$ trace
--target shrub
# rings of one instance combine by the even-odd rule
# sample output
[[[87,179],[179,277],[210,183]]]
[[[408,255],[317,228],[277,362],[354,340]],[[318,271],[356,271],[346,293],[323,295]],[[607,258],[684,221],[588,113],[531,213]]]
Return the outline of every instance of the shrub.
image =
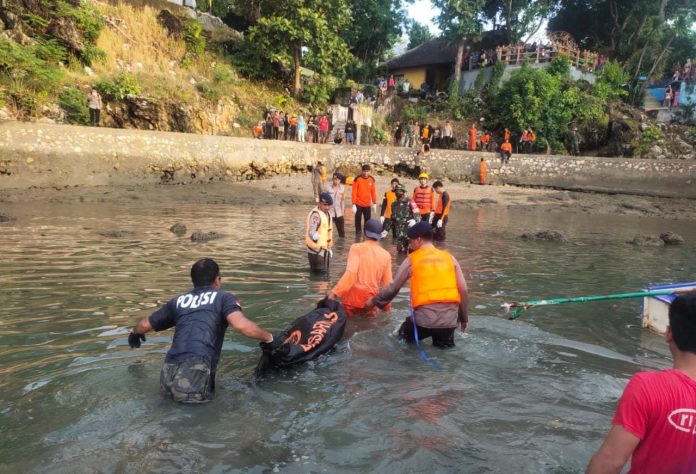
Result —
[[[238,82],[238,78],[236,72],[232,68],[227,65],[223,64],[217,64],[213,70],[212,77],[213,81],[220,84],[233,85]]]
[[[428,115],[428,111],[426,108],[417,106],[412,104],[407,104],[402,110],[402,117],[404,121],[412,120],[421,122],[426,120]]]
[[[89,123],[89,113],[87,103],[86,94],[75,86],[66,86],[60,93],[58,99],[59,106],[65,111],[65,120],[67,123],[74,124],[85,125]]]
[[[195,19],[191,19],[186,22],[183,37],[188,52],[195,54],[201,54],[204,52],[206,45],[206,39],[202,32],[202,28],[199,22]]]
[[[375,144],[387,144],[389,141],[389,133],[381,128],[373,127],[372,130],[372,137]]]
[[[128,74],[123,73],[112,80],[108,80],[102,81],[97,84],[97,89],[106,101],[115,100],[121,100],[128,95],[136,95],[140,93],[140,87],[135,78]]]
[[[570,77],[571,65],[570,60],[564,56],[560,55],[553,58],[549,64],[547,72],[552,75],[564,79]]]
[[[62,46],[58,40],[54,39],[37,38],[37,43],[35,49],[35,53],[37,57],[47,62],[56,64],[66,62],[68,55],[67,50]]]
[[[631,142],[631,145],[634,149],[634,154],[638,156],[644,156],[653,146],[657,144],[663,139],[663,135],[660,129],[654,125],[650,125],[643,131],[642,135]]]
[[[613,101],[628,95],[627,84],[629,81],[629,77],[620,64],[616,61],[607,61],[599,74],[598,79],[594,87],[594,92],[596,96],[608,101]]]

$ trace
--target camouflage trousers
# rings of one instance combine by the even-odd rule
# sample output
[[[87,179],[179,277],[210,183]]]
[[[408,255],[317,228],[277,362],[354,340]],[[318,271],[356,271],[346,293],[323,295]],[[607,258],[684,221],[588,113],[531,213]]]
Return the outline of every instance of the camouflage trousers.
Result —
[[[182,403],[188,403],[195,404],[206,403],[212,400],[214,388],[214,375],[211,371],[210,365],[207,361],[201,360],[191,360],[173,364],[165,362],[161,371],[160,382],[162,389],[176,401]]]

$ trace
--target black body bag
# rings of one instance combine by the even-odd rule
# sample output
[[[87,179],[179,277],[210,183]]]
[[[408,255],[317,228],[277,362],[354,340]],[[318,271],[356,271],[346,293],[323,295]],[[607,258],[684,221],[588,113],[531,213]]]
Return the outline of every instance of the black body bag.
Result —
[[[255,374],[256,378],[261,378],[272,369],[281,369],[304,363],[314,359],[332,350],[342,337],[346,326],[347,318],[344,308],[337,301],[324,299],[317,304],[317,308],[295,320],[289,328],[274,337],[284,341],[282,345],[271,353],[264,351],[257,366]]]

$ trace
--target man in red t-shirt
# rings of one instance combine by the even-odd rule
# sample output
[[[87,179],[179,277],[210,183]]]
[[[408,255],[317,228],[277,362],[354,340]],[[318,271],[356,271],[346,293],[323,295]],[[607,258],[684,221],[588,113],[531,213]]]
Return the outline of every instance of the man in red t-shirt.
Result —
[[[669,324],[665,336],[673,357],[673,369],[656,372],[641,372],[632,377],[624,391],[613,419],[613,425],[604,442],[587,467],[586,474],[609,473],[619,473],[631,456],[630,474],[692,474],[696,472],[696,294],[678,296],[671,304],[669,312]]]

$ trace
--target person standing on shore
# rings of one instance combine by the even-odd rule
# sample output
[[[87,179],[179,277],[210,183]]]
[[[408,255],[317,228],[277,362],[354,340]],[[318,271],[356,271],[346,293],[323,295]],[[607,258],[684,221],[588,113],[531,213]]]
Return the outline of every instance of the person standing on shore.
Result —
[[[440,181],[436,181],[433,185],[433,188],[438,198],[438,202],[435,209],[435,213],[432,225],[434,229],[434,241],[446,241],[446,227],[451,206],[451,202],[449,194],[444,188],[444,184]]]
[[[482,185],[486,185],[487,183],[486,176],[487,178],[487,165],[485,159],[485,157],[481,157],[480,162],[480,167],[479,171],[480,179],[480,184]]]
[[[323,181],[323,177],[326,173],[326,169],[322,161],[317,161],[317,163],[312,170],[312,185],[315,202],[319,202],[319,198],[320,194],[324,191]]]
[[[412,251],[399,267],[392,282],[388,287],[381,290],[377,296],[368,300],[365,307],[369,308],[373,305],[383,308],[398,294],[400,289],[410,280],[411,309],[413,313],[405,319],[398,330],[399,338],[413,343],[416,339],[414,321],[419,340],[431,337],[434,346],[441,348],[455,347],[454,333],[458,325],[464,333],[468,326],[468,288],[458,261],[448,252],[434,247],[432,226],[426,222],[419,222],[408,230],[409,245]]]
[[[370,174],[370,164],[364,164],[361,169],[361,174],[354,179],[351,190],[352,209],[355,216],[355,233],[362,233],[362,225],[363,217],[365,222],[371,218],[371,209],[376,212],[376,204],[377,200],[376,185],[375,179]]]
[[[87,97],[90,119],[90,126],[100,127],[100,113],[103,104],[101,96],[95,87],[93,87]]]
[[[500,149],[501,165],[504,164],[509,163],[510,158],[512,153],[512,146],[509,140],[505,140],[505,142],[500,145]]]
[[[468,149],[471,151],[476,151],[477,149],[477,137],[478,133],[475,122],[473,123],[468,133]]]
[[[342,183],[343,177],[340,173],[334,173],[332,179],[332,184],[328,187],[327,192],[331,195],[333,202],[329,212],[333,224],[337,230],[339,237],[345,238],[344,223],[345,195],[345,187]]]
[[[369,317],[376,316],[377,308],[373,306],[366,310],[365,305],[368,299],[377,295],[380,289],[388,286],[392,279],[391,260],[390,254],[379,245],[383,228],[381,223],[375,219],[370,219],[365,224],[365,241],[351,245],[349,253],[345,272],[334,288],[327,293],[327,299],[340,298],[348,316],[360,315]]]
[[[451,124],[448,119],[442,129],[442,145],[444,149],[449,149],[451,145],[453,134],[453,129]]]
[[[418,177],[420,185],[413,190],[413,199],[420,211],[421,215],[421,221],[433,222],[435,194],[431,186],[428,185],[428,181],[429,177],[427,173],[420,173]]]
[[[318,123],[319,129],[319,143],[325,144],[327,141],[329,130],[329,122],[326,116],[322,115],[319,119]]]
[[[305,239],[310,267],[310,270],[314,273],[328,273],[333,244],[333,230],[329,210],[333,204],[333,200],[330,194],[326,192],[321,192],[318,205],[310,211],[307,217]]]
[[[579,156],[580,152],[579,151],[579,146],[580,138],[577,127],[574,127],[572,131],[571,132],[570,137],[571,155],[575,156]]]
[[[130,348],[139,348],[146,339],[145,334],[151,331],[161,331],[175,327],[171,346],[166,355],[160,378],[161,387],[177,402],[194,404],[210,402],[213,398],[217,365],[220,359],[225,333],[229,325],[247,337],[261,341],[262,350],[271,352],[283,343],[279,340],[275,340],[272,334],[262,329],[244,316],[238,297],[221,290],[221,276],[217,263],[208,257],[193,263],[190,273],[194,288],[190,291],[171,300],[148,317],[141,319],[131,331],[128,338]]]
[[[631,461],[630,473],[646,473],[679,474],[693,473],[696,466],[696,346],[696,294],[679,295],[671,304],[669,310],[669,325],[664,336],[673,357],[673,367],[668,370],[639,372],[631,378],[622,395],[612,422],[613,426],[607,435],[602,445],[592,458],[586,470],[586,474],[620,473],[630,457]]]

